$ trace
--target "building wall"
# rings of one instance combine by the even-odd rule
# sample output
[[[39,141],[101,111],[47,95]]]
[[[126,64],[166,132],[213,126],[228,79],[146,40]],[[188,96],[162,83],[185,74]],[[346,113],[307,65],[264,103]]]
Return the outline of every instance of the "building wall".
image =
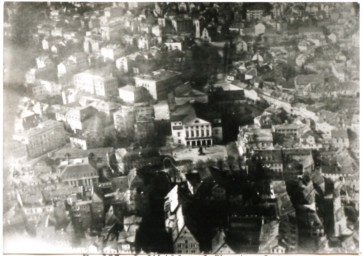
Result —
[[[43,129],[43,130],[28,137],[28,142],[29,142],[27,146],[28,155],[31,157],[36,157],[46,153],[61,146],[65,144],[66,139],[65,132],[63,125],[59,123],[55,126],[53,126],[48,129]]]
[[[223,137],[223,130],[221,126],[217,127],[213,127],[212,129],[212,133],[214,142],[220,143],[221,141],[222,143]]]
[[[86,150],[88,149],[87,144],[87,143],[86,139],[83,139],[75,137],[71,137],[69,138],[70,140],[71,146],[75,148],[81,148],[82,150]]]
[[[181,121],[177,122],[171,122],[171,127],[173,142],[176,144],[182,145],[186,145],[186,135],[184,127]]]
[[[247,20],[250,21],[256,19],[261,19],[263,14],[263,10],[247,10]]]
[[[156,100],[163,100],[167,98],[167,93],[168,93],[181,84],[181,81],[178,75],[174,75],[176,76],[172,76],[167,79],[163,80],[155,80],[151,78],[148,78],[134,77],[136,86],[141,87],[143,87],[147,89],[152,97]]]
[[[134,103],[135,99],[135,94],[134,92],[125,90],[119,89],[119,96],[124,102],[133,103]]]
[[[349,142],[348,138],[332,138],[332,143],[334,147],[338,148],[342,148],[344,147],[349,148],[350,145]]]
[[[187,254],[188,253],[200,253],[200,249],[199,244],[194,237],[186,227],[184,227],[180,234],[179,234],[177,239],[174,242],[174,252],[177,253]]]
[[[290,128],[279,127],[275,127],[274,129],[275,133],[285,135],[291,135],[298,136],[299,134],[299,133],[298,129]]]
[[[81,91],[92,94],[96,93],[95,92],[93,82],[93,78],[92,74],[87,73],[83,72],[83,73],[76,74],[73,78],[74,86]]]
[[[156,81],[147,79],[143,79],[138,77],[135,77],[135,82],[136,86],[141,87],[143,87],[148,90],[151,96],[156,100],[158,99],[157,90],[156,91],[157,84],[156,86]]]
[[[117,94],[117,90],[118,84],[117,79],[112,77],[105,77],[98,75],[94,75],[90,73],[84,72],[82,73],[76,74],[73,78],[74,86],[81,91],[91,94],[95,94],[99,96],[108,96],[112,95]]]
[[[62,86],[59,84],[49,81],[41,80],[36,81],[37,84],[32,88],[33,96],[36,98],[43,98],[47,96],[54,97],[52,96],[60,95],[61,93]]]
[[[176,144],[195,147],[202,146],[213,145],[213,129],[211,123],[200,119],[199,123],[194,122],[189,124],[184,124],[180,121],[176,122],[171,122],[171,127],[173,142]],[[218,134],[216,138],[220,138]],[[220,133],[222,137],[222,130]],[[219,131],[221,129],[216,129]]]
[[[66,115],[66,121],[68,125],[69,125],[71,129],[75,131],[76,130],[82,130],[83,128],[82,123],[80,110],[78,111],[68,111]]]
[[[135,119],[134,115],[134,111],[132,108],[128,108],[122,107],[123,108],[119,111],[115,112],[113,116],[115,129],[120,132],[127,133],[132,131],[134,127]]]
[[[73,187],[77,187],[81,186],[89,188],[95,186],[97,186],[98,182],[98,176],[87,176],[77,175],[79,176],[71,177],[61,177],[63,178],[63,182],[67,183],[69,186]]]

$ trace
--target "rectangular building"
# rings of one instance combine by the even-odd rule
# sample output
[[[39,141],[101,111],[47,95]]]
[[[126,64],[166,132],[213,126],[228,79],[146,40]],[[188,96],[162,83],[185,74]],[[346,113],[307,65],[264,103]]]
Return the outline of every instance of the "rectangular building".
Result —
[[[42,123],[41,123],[36,127],[30,129],[21,134],[14,135],[14,139],[18,140],[25,144],[27,148],[28,157],[32,157],[31,158],[40,156],[65,144],[66,142],[66,136],[63,124],[59,122],[52,120],[48,120]]]
[[[171,127],[173,142],[176,144],[194,147],[201,146],[209,146],[213,145],[213,135],[212,124],[205,120],[196,117],[191,114],[183,118],[175,117],[171,118]]]
[[[155,71],[150,75],[146,75],[146,74],[135,76],[135,82],[136,86],[146,88],[149,92],[153,99],[158,100],[163,100],[167,98],[167,94],[182,83],[180,73],[171,71],[167,71],[162,69]]]
[[[164,209],[165,213],[165,222],[166,230],[170,232],[172,236],[172,240],[174,252],[179,254],[196,253],[200,253],[200,247],[198,242],[189,229],[192,228],[186,220],[186,216],[184,216],[181,202],[179,200],[179,188],[177,184],[168,194],[165,199]]]
[[[256,126],[242,126],[244,127],[239,127],[239,133],[237,141],[238,150],[241,155],[245,153],[252,151],[250,150],[263,149],[272,149],[273,147],[273,138],[272,133],[270,129],[262,129]]]
[[[117,93],[118,86],[118,80],[110,74],[100,71],[92,70],[88,70],[81,73],[79,73],[73,76],[73,82],[75,87],[79,90],[86,93],[93,94],[100,96],[106,97],[119,94]]]

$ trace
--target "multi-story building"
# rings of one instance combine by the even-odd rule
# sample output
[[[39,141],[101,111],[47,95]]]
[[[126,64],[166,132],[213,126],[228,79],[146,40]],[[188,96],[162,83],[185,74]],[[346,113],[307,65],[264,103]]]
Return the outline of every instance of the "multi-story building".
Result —
[[[135,121],[134,109],[133,107],[123,106],[122,107],[122,108],[113,114],[114,126],[117,131],[124,133],[130,133],[133,129]]]
[[[117,69],[125,73],[131,72],[135,74],[141,73],[140,72],[139,67],[140,65],[139,64],[144,62],[145,61],[147,60],[145,58],[141,53],[137,52],[126,56],[121,57],[115,60]]]
[[[177,184],[168,194],[165,199],[164,209],[165,213],[165,222],[166,230],[170,232],[172,236],[172,242],[175,253],[185,254],[186,253],[200,253],[200,247],[198,242],[194,236],[191,232],[188,224],[185,220],[185,218],[182,205],[179,199],[179,187]]]
[[[98,110],[98,113],[100,113],[104,116],[104,120],[107,122],[109,121],[113,121],[113,113],[114,113],[120,109],[121,109],[122,105],[119,103],[115,102],[115,101],[98,99],[93,101],[92,102],[92,97],[90,97],[91,99],[90,99],[92,103],[89,105],[91,106],[97,110]]]
[[[135,99],[136,87],[131,85],[127,85],[118,89],[119,95],[120,98],[125,102],[130,103],[134,103],[135,101]]]
[[[272,133],[270,129],[262,129],[256,126],[242,126],[244,127],[239,127],[239,133],[237,141],[238,150],[241,155],[245,153],[252,151],[250,150],[263,149],[272,149],[273,147],[273,138]]]
[[[35,127],[23,132],[24,133],[14,135],[14,139],[18,140],[25,144],[27,148],[28,157],[37,157],[48,152],[57,148],[65,144],[66,138],[64,127],[62,123],[56,121],[50,120],[41,123],[36,127]]]
[[[167,94],[182,83],[180,76],[180,73],[176,72],[168,71],[162,69],[155,71],[150,75],[145,74],[136,76],[134,77],[136,86],[143,87],[147,89],[152,97],[156,100],[163,100],[167,98]]]
[[[211,248],[211,252],[217,254],[233,254],[236,252],[232,250],[228,243],[224,230],[218,230],[214,237],[213,236]]]
[[[286,136],[291,136],[289,135],[295,136],[299,136],[300,134],[300,130],[298,125],[291,123],[293,124],[289,124],[273,125],[272,128],[273,132],[277,134],[280,134]]]
[[[209,146],[213,145],[214,139],[214,135],[222,134],[222,126],[213,126],[212,122],[201,118],[198,116],[193,106],[186,104],[182,106],[173,111],[171,118],[171,129],[173,141],[176,144],[188,146],[192,147],[203,146]],[[221,123],[221,119],[217,119]]]
[[[89,159],[87,158],[82,158],[74,159],[67,165],[63,169],[60,176],[62,181],[72,187],[78,187],[83,186],[87,190],[89,190],[98,184],[98,180],[99,176],[97,170],[89,163]]]
[[[152,106],[144,106],[140,105],[142,106],[136,106],[135,109],[135,124],[134,126],[135,136],[138,140],[142,140],[148,138],[150,138],[154,136],[154,110]]]
[[[352,230],[348,229],[347,226],[347,218],[345,214],[343,205],[342,204],[341,196],[341,192],[340,192],[343,185],[341,181],[337,181],[334,183],[333,200],[332,198],[333,208],[333,235],[334,237],[338,237],[352,234]]]
[[[91,116],[97,112],[94,108],[90,106],[85,106],[87,107],[78,107],[70,109],[65,115],[66,121],[66,122],[69,126],[75,133],[78,129],[80,132],[83,128],[84,121]]]
[[[180,144],[193,147],[198,146],[209,146],[213,145],[212,131],[212,127],[211,123],[205,120],[196,117],[191,119],[187,117],[179,121],[178,118],[171,118],[172,122],[171,123],[172,136],[175,144]]]
[[[108,41],[116,39],[120,39],[119,38],[121,34],[119,32],[123,25],[123,20],[120,18],[114,18],[110,20],[107,20],[108,18],[101,20],[101,27],[100,25],[102,39]]]
[[[124,54],[124,49],[119,45],[113,44],[111,44],[101,48],[101,55],[103,56],[104,60],[104,61],[111,60],[109,61],[114,61],[119,58]]]
[[[283,173],[283,161],[282,154],[281,150],[256,150],[253,156],[253,158],[260,162],[263,167],[269,169],[273,171],[273,176],[281,178]]]
[[[84,40],[83,47],[85,52],[88,53],[96,53],[100,52],[101,49],[105,42],[100,34],[95,34],[91,32],[87,32],[85,37]]]
[[[257,8],[254,8],[256,9],[247,9],[246,13],[246,17],[248,21],[255,20],[259,20],[263,17],[264,13],[264,10],[260,8],[261,9]]]
[[[193,20],[189,17],[183,18],[185,17],[177,17],[171,20],[172,25],[177,33],[192,33],[193,29]]]
[[[51,203],[50,205],[28,205],[23,207],[23,210],[26,217],[28,221],[33,222],[38,222],[47,214],[52,214],[54,211],[54,207]]]
[[[117,78],[113,77],[112,74],[107,74],[104,72],[99,72],[95,70],[89,70],[79,73],[73,76],[73,81],[76,88],[81,91],[87,93],[105,97],[115,95],[117,95],[118,83]]]
[[[57,65],[57,69],[58,77],[60,77],[66,75],[72,75],[76,73],[84,70],[88,68],[88,59],[86,54],[82,52],[78,52],[69,56],[68,58]]]
[[[48,68],[53,67],[54,69],[55,65],[54,63],[51,59],[49,55],[42,55],[40,56],[35,59],[36,61],[36,65],[37,69]]]
[[[32,85],[32,91],[34,98],[39,99],[43,99],[47,97],[51,97],[59,95],[61,95],[61,93],[62,85],[53,81],[41,80],[36,80],[34,85]]]
[[[332,139],[332,145],[336,148],[340,148],[344,147],[349,148],[350,145],[347,130],[345,129],[335,129],[331,131]]]
[[[165,99],[165,101],[160,101],[156,104],[153,105],[155,118],[155,121],[170,120],[170,108],[168,103]]]

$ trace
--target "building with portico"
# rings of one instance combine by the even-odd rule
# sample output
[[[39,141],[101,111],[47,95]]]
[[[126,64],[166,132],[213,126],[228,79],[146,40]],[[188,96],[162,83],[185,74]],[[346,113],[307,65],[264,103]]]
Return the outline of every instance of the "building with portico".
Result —
[[[211,146],[215,143],[221,142],[223,138],[223,134],[221,118],[220,116],[214,113],[199,113],[199,111],[196,111],[194,106],[190,104],[186,104],[178,107],[171,115],[171,131],[173,143],[186,146],[192,147],[207,146]]]

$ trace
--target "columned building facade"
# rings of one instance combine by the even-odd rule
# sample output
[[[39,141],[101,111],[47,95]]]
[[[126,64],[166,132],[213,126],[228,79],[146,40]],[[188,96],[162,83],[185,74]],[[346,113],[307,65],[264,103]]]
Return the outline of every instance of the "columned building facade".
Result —
[[[213,146],[213,131],[211,123],[202,119],[198,118],[193,119],[185,122],[185,120],[181,121],[177,121],[171,122],[171,125],[173,141],[176,144],[183,145],[191,147],[208,146]]]

